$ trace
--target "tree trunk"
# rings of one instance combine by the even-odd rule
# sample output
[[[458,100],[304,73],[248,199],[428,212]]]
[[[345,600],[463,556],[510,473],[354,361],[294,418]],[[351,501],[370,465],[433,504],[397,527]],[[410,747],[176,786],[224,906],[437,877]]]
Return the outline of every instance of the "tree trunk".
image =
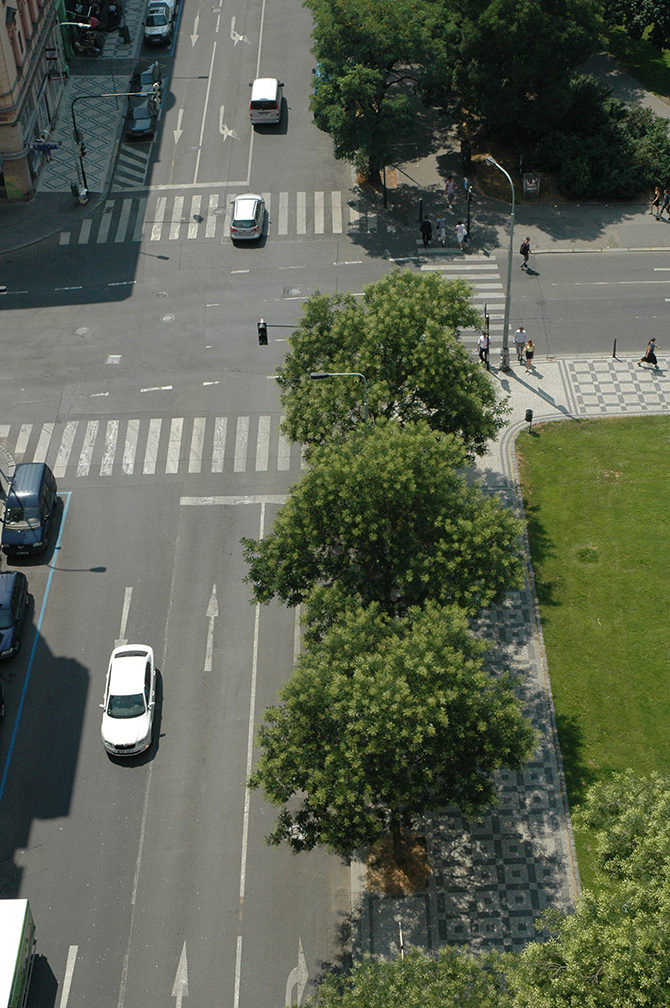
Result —
[[[400,821],[396,814],[392,812],[391,815],[390,828],[393,845],[393,856],[396,864],[401,865],[405,863],[405,852],[402,841],[402,834]]]

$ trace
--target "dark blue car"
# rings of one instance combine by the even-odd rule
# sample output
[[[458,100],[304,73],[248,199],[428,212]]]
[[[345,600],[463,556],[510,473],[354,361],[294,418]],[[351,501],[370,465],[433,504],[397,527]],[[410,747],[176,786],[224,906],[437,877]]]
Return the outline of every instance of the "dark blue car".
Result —
[[[19,651],[20,644],[20,635],[28,602],[28,586],[26,576],[19,571],[0,572],[0,659],[10,658]]]

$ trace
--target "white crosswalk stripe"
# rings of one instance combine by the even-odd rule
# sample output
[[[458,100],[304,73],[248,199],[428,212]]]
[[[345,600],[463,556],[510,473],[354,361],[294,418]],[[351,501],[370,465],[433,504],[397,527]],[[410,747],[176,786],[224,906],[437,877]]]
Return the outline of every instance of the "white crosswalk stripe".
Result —
[[[489,316],[489,330],[493,341],[497,337],[502,337],[505,301],[505,288],[495,260],[469,255],[467,259],[461,258],[456,262],[442,263],[426,263],[421,266],[421,272],[437,272],[446,279],[463,279],[473,288],[472,303],[482,314],[486,312]],[[449,250],[442,250],[443,254]]]
[[[213,416],[150,418],[69,420],[58,423],[0,425],[0,442],[10,453],[16,462],[45,461],[50,464],[57,479],[92,477],[131,476],[141,472],[144,476],[208,473],[243,473],[299,470],[302,463],[301,446],[290,443],[280,432],[281,415],[240,415],[235,417]]]
[[[116,242],[115,243],[148,241],[155,242],[186,240],[228,240],[231,215],[231,205],[236,193],[222,192],[134,197],[126,195],[107,199],[101,218],[85,218],[77,231],[60,233],[59,243],[63,245]],[[268,234],[281,236],[340,235],[345,229],[350,232],[375,232],[384,228],[391,233],[397,230],[391,222],[382,223],[375,212],[366,212],[362,200],[353,197],[349,199],[339,191],[263,193],[267,212]]]
[[[128,186],[140,186],[144,184],[146,179],[150,156],[150,148],[121,143],[114,175],[113,191],[121,191]]]

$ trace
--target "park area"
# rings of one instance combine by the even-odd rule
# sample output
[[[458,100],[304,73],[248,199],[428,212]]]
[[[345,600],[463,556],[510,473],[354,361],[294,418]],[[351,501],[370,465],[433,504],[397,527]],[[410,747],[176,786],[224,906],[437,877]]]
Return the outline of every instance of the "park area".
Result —
[[[664,416],[567,421],[540,425],[518,437],[517,450],[531,552],[568,793],[572,810],[580,804],[588,786],[628,767],[643,775],[670,772],[670,621],[667,610],[670,575],[670,538],[665,521],[670,490],[670,420]],[[592,886],[589,835],[575,835],[582,885]]]

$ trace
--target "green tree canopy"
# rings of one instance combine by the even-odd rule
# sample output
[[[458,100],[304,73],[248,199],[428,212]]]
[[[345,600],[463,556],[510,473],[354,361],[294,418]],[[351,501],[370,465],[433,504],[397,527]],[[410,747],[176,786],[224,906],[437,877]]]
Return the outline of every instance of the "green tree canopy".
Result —
[[[434,429],[461,436],[468,451],[483,454],[487,443],[503,426],[506,409],[489,374],[471,356],[455,334],[462,328],[482,325],[482,319],[470,303],[471,288],[461,280],[446,281],[436,275],[395,271],[367,287],[361,304],[352,294],[316,294],[306,301],[299,326],[289,338],[289,351],[277,374],[285,416],[283,428],[289,438],[306,443],[320,443],[354,429],[363,420],[363,386],[360,378],[336,378],[315,382],[309,376],[311,372],[360,372],[367,379],[370,419],[392,418],[403,424],[425,419]]]
[[[501,136],[538,136],[551,130],[564,120],[569,103],[568,84],[571,72],[593,52],[599,37],[598,0],[473,0],[463,7],[461,50],[454,71],[454,86],[469,114],[485,119],[490,130]]]
[[[534,748],[534,735],[507,676],[495,679],[483,669],[484,644],[470,633],[464,612],[430,604],[423,610],[411,609],[405,619],[393,619],[374,607],[350,607],[310,651],[302,655],[288,684],[279,693],[282,705],[268,709],[257,737],[262,752],[249,786],[261,788],[272,804],[285,806],[268,842],[287,842],[296,850],[310,849],[319,843],[346,854],[374,841],[389,828],[399,850],[400,830],[423,812],[455,804],[470,815],[496,799],[491,773],[500,766],[518,768]]]
[[[406,428],[393,421],[354,431],[345,442],[332,442],[311,451],[310,468],[295,486],[275,520],[271,533],[263,540],[243,539],[255,600],[265,603],[275,596],[291,606],[301,603],[316,584],[339,585],[348,594],[359,595],[365,604],[376,601],[389,610],[434,599],[444,604],[453,603],[473,613],[502,598],[507,589],[520,584],[519,523],[497,497],[486,496],[477,484],[470,485],[459,469],[465,462],[464,450],[457,438],[431,430],[423,421]]]
[[[621,26],[632,39],[639,40],[644,36],[657,49],[669,48],[670,42],[670,5],[667,0],[603,0],[603,16],[606,23],[611,26]]]

